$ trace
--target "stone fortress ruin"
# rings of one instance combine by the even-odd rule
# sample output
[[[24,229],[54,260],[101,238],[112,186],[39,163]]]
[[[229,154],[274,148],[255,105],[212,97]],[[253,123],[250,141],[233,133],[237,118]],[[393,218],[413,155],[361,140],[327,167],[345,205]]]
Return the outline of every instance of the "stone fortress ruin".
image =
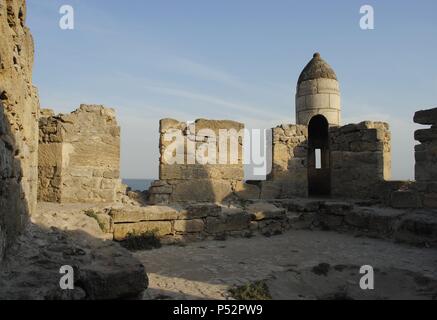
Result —
[[[391,177],[391,152],[389,127],[387,123],[366,121],[358,124],[340,125],[341,113],[341,101],[339,84],[334,70],[316,53],[300,75],[297,86],[296,99],[296,114],[297,124],[284,124],[272,129],[273,144],[272,149],[272,170],[267,179],[257,184],[244,183],[244,170],[240,160],[240,165],[218,165],[214,166],[194,164],[179,165],[166,163],[164,159],[165,145],[162,141],[169,130],[180,128],[186,131],[187,124],[171,119],[162,119],[160,130],[161,138],[160,179],[153,184],[150,192],[154,203],[163,203],[194,200],[220,202],[232,195],[249,199],[281,199],[295,197],[322,196],[331,196],[337,198],[351,198],[362,199],[378,197],[376,186],[381,185]],[[244,125],[226,121],[200,120],[195,121],[196,129],[211,128],[216,132],[221,129],[241,129]],[[185,135],[197,143],[205,143],[208,137],[188,133]],[[189,180],[183,187],[178,187],[181,180]],[[221,150],[217,140],[215,150]],[[242,153],[240,145],[240,158]]]
[[[391,181],[391,150],[389,124],[382,122],[363,121],[357,124],[341,125],[341,105],[340,86],[334,70],[316,53],[301,73],[296,87],[296,124],[282,124],[272,129],[271,170],[264,181],[245,181],[243,156],[244,138],[244,124],[229,120],[215,120],[199,119],[191,123],[170,119],[161,119],[159,131],[159,179],[153,182],[145,198],[143,193],[127,192],[119,179],[119,131],[112,111],[99,106],[82,106],[70,115],[44,115],[40,117],[39,182],[39,199],[43,201],[94,203],[117,202],[122,204],[107,207],[99,213],[100,223],[105,225],[105,231],[120,242],[132,235],[153,232],[168,242],[205,239],[229,236],[245,236],[256,233],[271,235],[298,227],[307,228],[319,227],[337,230],[366,230],[376,228],[373,233],[400,240],[414,238],[413,242],[428,241],[435,243],[435,231],[429,222],[430,214],[394,210],[432,209],[436,207],[432,170],[433,156],[433,128],[416,131],[416,138],[423,143],[416,147],[416,182]],[[425,124],[435,123],[433,110],[417,112],[415,121]],[[134,200],[141,198],[140,204],[126,201],[127,194]],[[392,211],[380,211],[382,207],[392,207]]]
[[[272,137],[271,171],[264,181],[245,181],[243,159],[244,137],[240,133],[245,125],[236,121],[199,119],[192,123],[169,119],[161,119],[159,133],[159,177],[145,194],[129,190],[120,180],[120,128],[117,123],[114,110],[98,105],[82,105],[72,113],[55,115],[50,109],[40,109],[37,89],[32,85],[33,41],[25,22],[26,7],[24,0],[0,0],[0,264],[8,262],[6,278],[0,273],[0,297],[13,295],[16,290],[7,282],[16,275],[19,283],[37,283],[38,279],[45,279],[51,285],[24,297],[66,298],[59,291],[50,265],[73,263],[78,271],[83,289],[74,298],[120,298],[140,294],[147,286],[147,276],[142,265],[123,249],[107,239],[120,241],[152,232],[165,243],[233,237],[250,237],[255,234],[270,236],[280,234],[287,230],[333,230],[348,234],[360,234],[418,245],[437,247],[437,108],[417,112],[413,118],[416,123],[432,127],[415,131],[415,139],[421,143],[415,147],[415,181],[391,181],[391,157],[390,132],[388,123],[366,121],[356,124],[342,125],[340,85],[335,71],[316,53],[303,70],[297,82],[295,99],[296,123],[280,125],[271,129]],[[167,138],[176,131],[182,133],[174,151],[182,150],[182,164],[169,161],[168,148],[174,141]],[[13,273],[14,265],[31,256],[35,261],[30,264],[38,270],[17,275]],[[225,162],[216,163],[201,162],[202,158],[224,155]],[[216,137],[221,130],[231,131],[224,144]],[[50,263],[43,264],[37,254],[42,247]],[[207,145],[202,156],[192,151]],[[237,157],[230,151],[232,142],[236,143]],[[90,232],[84,233],[84,225],[92,225]],[[103,283],[111,283],[109,290]],[[65,221],[75,221],[67,226]]]

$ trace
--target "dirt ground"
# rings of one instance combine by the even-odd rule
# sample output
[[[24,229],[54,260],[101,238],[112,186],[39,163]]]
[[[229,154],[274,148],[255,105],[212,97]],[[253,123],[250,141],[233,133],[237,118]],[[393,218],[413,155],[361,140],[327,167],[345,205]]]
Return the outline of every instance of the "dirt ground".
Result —
[[[290,231],[285,234],[268,238],[259,236],[248,239],[229,239],[225,241],[211,241],[180,246],[168,246],[149,251],[139,251],[134,254],[146,267],[150,282],[149,287],[143,299],[231,299],[228,289],[259,280],[266,280],[272,299],[437,299],[437,250],[414,247],[377,239],[359,238],[333,232],[315,231]],[[374,269],[374,290],[362,290],[359,285],[359,281],[362,276],[359,272],[362,265],[371,265]]]

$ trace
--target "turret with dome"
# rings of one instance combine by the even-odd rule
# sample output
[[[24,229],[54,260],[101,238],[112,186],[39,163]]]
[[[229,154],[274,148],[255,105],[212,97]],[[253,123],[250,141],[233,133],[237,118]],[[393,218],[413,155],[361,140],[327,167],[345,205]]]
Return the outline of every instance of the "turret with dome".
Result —
[[[308,125],[310,121],[314,116],[319,115],[325,117],[330,126],[339,126],[341,122],[341,102],[339,84],[336,74],[330,65],[321,58],[320,53],[315,53],[313,57],[300,74],[297,85],[296,96],[296,120],[297,124]]]

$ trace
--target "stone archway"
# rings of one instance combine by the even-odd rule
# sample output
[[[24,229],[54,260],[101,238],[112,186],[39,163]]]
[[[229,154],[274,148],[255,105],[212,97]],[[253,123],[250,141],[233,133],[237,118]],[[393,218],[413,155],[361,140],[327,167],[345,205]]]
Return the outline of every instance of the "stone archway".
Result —
[[[329,137],[329,125],[327,119],[321,115],[312,116],[308,126],[308,192],[309,196],[329,196],[331,192],[331,179],[330,160]]]

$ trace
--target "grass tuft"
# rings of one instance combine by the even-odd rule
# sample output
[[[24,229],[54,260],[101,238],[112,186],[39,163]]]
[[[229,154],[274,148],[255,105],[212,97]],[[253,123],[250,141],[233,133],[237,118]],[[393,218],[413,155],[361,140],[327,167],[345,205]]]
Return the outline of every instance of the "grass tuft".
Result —
[[[105,226],[100,220],[97,213],[93,210],[91,209],[84,211],[84,214],[91,218],[95,219],[97,222],[101,230],[104,231],[105,227]]]
[[[157,234],[157,230],[148,231],[143,233],[131,233],[127,235],[126,239],[120,241],[121,246],[127,249],[132,251],[147,250],[151,250],[156,248],[160,248],[162,245],[160,240]]]
[[[257,282],[250,283],[243,286],[233,288],[229,290],[231,297],[237,300],[271,300],[272,298],[267,285],[264,281],[255,281]]]

